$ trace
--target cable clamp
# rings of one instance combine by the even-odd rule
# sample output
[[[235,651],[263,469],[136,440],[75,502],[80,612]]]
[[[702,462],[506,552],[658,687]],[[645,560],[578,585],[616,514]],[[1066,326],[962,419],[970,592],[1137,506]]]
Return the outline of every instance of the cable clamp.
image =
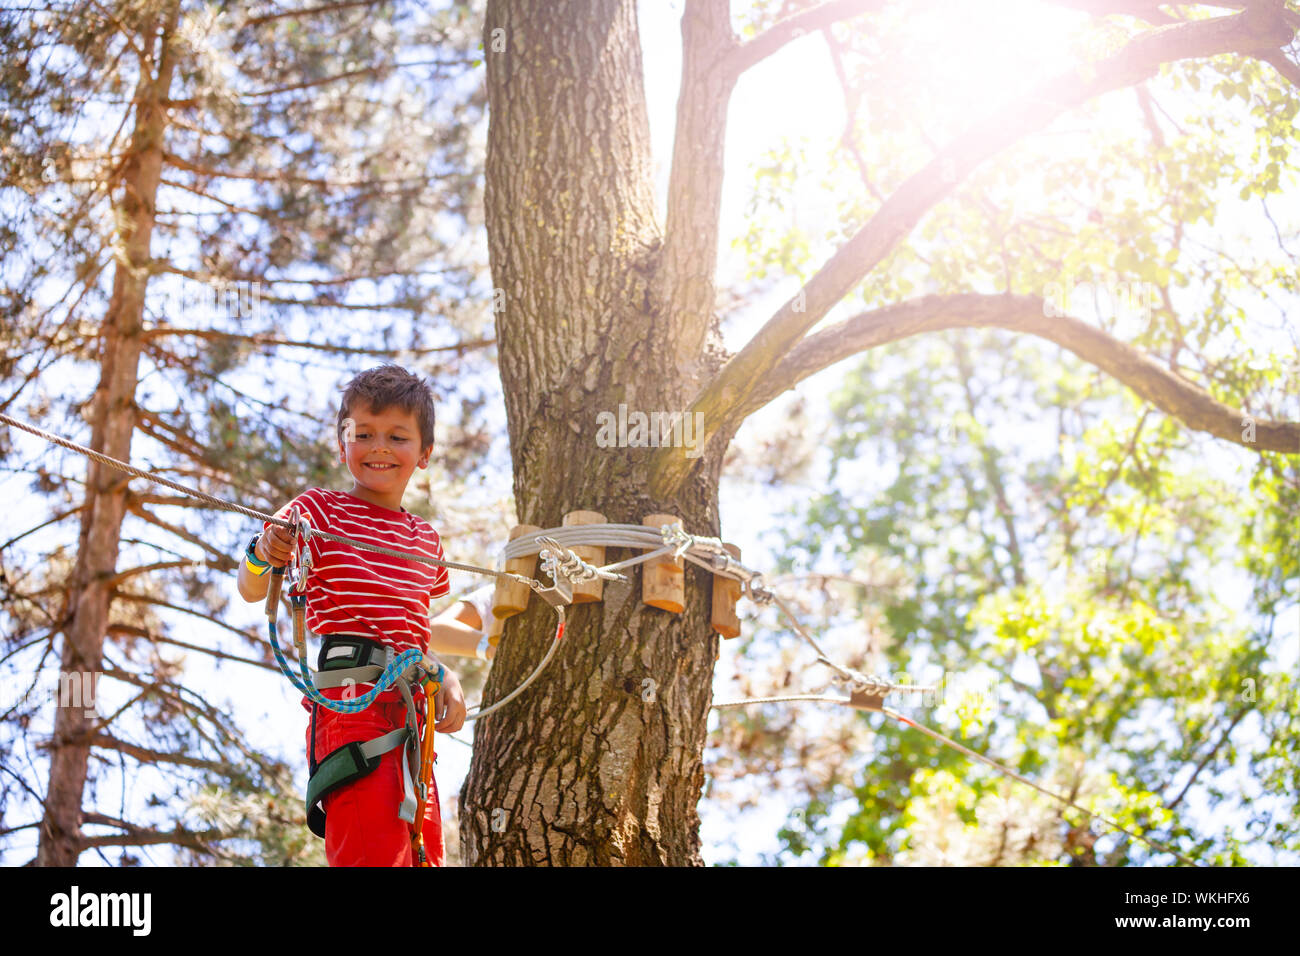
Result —
[[[693,536],[685,532],[683,526],[679,523],[661,525],[660,530],[664,546],[675,546],[674,559],[680,559],[692,546],[694,542]]]
[[[540,582],[532,581],[531,586],[547,603],[557,607],[571,603],[573,595],[570,571],[574,566],[564,555],[565,549],[553,538],[546,536],[539,536],[536,540],[542,547],[538,554],[543,570],[551,576],[553,583],[550,587],[543,587]],[[585,565],[577,556],[569,552],[579,565]]]

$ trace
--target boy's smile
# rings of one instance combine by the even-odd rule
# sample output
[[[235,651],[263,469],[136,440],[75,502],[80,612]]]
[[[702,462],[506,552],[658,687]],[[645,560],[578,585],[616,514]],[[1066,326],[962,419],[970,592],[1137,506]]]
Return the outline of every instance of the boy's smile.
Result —
[[[420,427],[415,413],[394,405],[378,412],[363,402],[357,402],[354,408],[350,409],[351,429],[346,429],[340,447],[340,455],[355,480],[350,494],[379,506],[399,511],[406,486],[416,467],[426,467],[432,446],[420,449]]]

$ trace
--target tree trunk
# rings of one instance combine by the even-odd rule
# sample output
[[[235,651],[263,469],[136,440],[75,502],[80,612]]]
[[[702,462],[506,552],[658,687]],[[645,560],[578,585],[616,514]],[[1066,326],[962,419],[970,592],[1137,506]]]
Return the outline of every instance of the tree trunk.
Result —
[[[91,404],[91,448],[121,460],[128,460],[135,423],[134,400],[138,379],[138,363],[143,343],[142,322],[166,119],[160,100],[166,98],[175,61],[167,45],[177,23],[179,2],[160,14],[159,39],[140,37],[150,51],[157,45],[157,59],[150,55],[141,60],[141,78],[136,91],[136,120],[129,152],[121,172],[122,198],[113,205],[121,227],[122,256],[115,265],[112,296],[100,335],[100,380]],[[110,605],[109,582],[116,571],[121,525],[126,506],[127,477],[105,466],[89,461],[77,559],[69,586],[60,674],[99,673]],[[50,747],[50,773],[36,864],[59,867],[75,865],[80,853],[82,804],[94,719],[83,706],[66,706],[59,700]]]
[[[598,510],[611,522],[638,524],[648,513],[676,513],[692,533],[718,535],[717,479],[721,454],[706,451],[695,477],[674,500],[656,500],[648,490],[648,448],[598,448],[596,415],[624,404],[640,412],[684,410],[699,369],[681,367],[655,289],[680,285],[662,279],[635,3],[506,0],[489,4],[484,34],[490,102],[486,205],[492,272],[504,306],[496,317],[519,521],[552,528],[572,509]],[[572,607],[564,641],[544,676],[516,701],[475,725],[475,749],[462,795],[461,840],[468,865],[700,865],[697,805],[704,780],[702,757],[718,638],[709,627],[710,576],[687,564],[686,612],[679,616],[641,604],[640,569],[631,569],[628,583],[606,582],[602,603]],[[555,614],[535,596],[527,612],[509,620],[483,697],[487,703],[506,695],[533,670],[554,634]],[[632,556],[630,552],[608,548],[608,562]]]

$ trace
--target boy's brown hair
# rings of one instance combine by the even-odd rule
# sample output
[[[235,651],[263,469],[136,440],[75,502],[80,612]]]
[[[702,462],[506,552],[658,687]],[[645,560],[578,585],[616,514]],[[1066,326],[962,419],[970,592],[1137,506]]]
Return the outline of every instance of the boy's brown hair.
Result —
[[[434,444],[435,411],[431,389],[425,381],[397,365],[391,364],[369,369],[358,374],[345,387],[339,409],[336,426],[340,443],[345,441],[345,421],[351,418],[350,410],[359,402],[367,405],[378,414],[393,405],[414,414],[419,425],[421,450]]]

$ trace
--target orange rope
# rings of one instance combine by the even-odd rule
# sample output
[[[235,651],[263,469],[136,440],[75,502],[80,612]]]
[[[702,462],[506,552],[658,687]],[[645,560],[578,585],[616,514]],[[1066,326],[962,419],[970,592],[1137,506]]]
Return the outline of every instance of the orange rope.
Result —
[[[427,867],[433,866],[424,847],[423,825],[428,793],[432,784],[432,771],[436,753],[434,749],[434,701],[441,686],[439,682],[429,681],[425,686],[425,722],[424,735],[421,747],[421,759],[420,774],[421,794],[413,827],[412,842],[413,860],[414,866]]]

